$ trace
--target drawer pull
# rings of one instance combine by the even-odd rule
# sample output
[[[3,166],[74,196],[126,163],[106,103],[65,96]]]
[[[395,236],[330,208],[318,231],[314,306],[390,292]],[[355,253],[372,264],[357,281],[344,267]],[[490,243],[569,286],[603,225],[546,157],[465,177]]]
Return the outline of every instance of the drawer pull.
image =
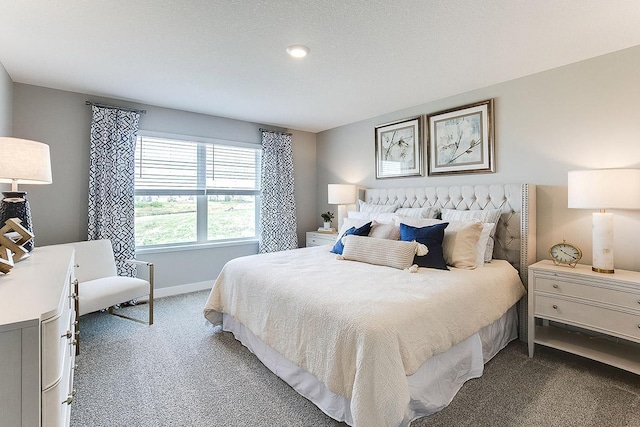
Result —
[[[67,399],[66,399],[61,403],[69,405],[73,402],[74,396],[76,394],[76,390],[74,388],[71,393],[68,395]]]
[[[557,309],[558,307],[558,306],[554,304],[552,307],[554,308],[552,309]]]
[[[70,330],[69,330],[65,333],[67,334],[62,335],[61,338],[65,338],[65,337],[69,339],[72,338],[73,334],[74,333]]]
[[[69,343],[73,346],[76,346],[78,344],[78,340],[76,339],[73,340]]]
[[[69,298],[72,299],[77,299],[77,294],[75,293],[73,293],[69,295]]]
[[[553,284],[553,288],[558,289],[558,285],[557,284]]]

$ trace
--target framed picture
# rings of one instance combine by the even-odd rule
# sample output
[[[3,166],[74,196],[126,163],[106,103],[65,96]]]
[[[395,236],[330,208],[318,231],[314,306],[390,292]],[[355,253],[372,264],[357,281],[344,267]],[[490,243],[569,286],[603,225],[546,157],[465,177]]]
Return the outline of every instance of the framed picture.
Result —
[[[376,179],[417,176],[423,176],[423,162],[422,121],[420,116],[391,123],[375,126],[375,139]]]
[[[467,173],[488,173],[495,172],[494,149],[493,99],[436,113],[427,116],[428,175],[460,174]]]

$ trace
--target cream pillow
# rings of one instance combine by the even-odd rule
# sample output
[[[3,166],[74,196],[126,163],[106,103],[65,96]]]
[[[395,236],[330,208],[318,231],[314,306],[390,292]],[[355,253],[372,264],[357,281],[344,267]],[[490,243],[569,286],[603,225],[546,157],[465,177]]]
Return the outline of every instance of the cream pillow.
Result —
[[[501,209],[473,210],[442,209],[441,213],[442,215],[442,219],[446,221],[461,221],[478,220],[484,223],[493,223],[494,225],[490,234],[485,251],[484,262],[490,262],[492,258],[496,228],[498,222],[501,214]]]
[[[428,206],[430,207],[412,208],[400,208],[395,211],[395,214],[406,217],[423,218],[437,218],[440,209],[434,206]]]
[[[358,200],[359,208],[359,212],[382,212],[393,213],[399,208],[398,204],[389,205],[383,204],[375,204],[367,203],[361,200]]]
[[[337,259],[343,259],[390,267],[400,269],[408,269],[412,266],[415,254],[422,256],[428,253],[426,246],[415,241],[409,242],[396,240],[380,239],[368,237],[352,235],[348,235],[343,238],[344,248],[342,254],[337,256]]]
[[[371,230],[369,234],[369,237],[377,238],[381,239],[400,240],[400,228],[394,224],[379,223],[375,220],[372,221]]]
[[[360,219],[375,220],[380,223],[394,223],[395,221],[396,214],[392,212],[368,212],[348,211],[347,216],[353,219]]]
[[[479,267],[484,265],[485,261],[485,253],[488,241],[490,237],[490,233],[493,229],[495,225],[494,223],[482,223],[483,228],[478,241],[476,249],[476,266]]]

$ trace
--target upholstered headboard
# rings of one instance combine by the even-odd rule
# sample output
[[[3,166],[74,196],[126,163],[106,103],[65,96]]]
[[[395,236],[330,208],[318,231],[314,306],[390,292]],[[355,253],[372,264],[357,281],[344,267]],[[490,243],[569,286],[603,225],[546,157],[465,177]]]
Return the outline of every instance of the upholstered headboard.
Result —
[[[468,210],[501,209],[502,213],[497,225],[493,256],[494,258],[507,260],[518,270],[523,284],[528,287],[528,266],[536,261],[536,186],[531,184],[496,184],[490,185],[446,186],[378,189],[360,190],[360,199],[369,203],[394,205],[398,203],[402,207],[420,207],[435,206],[449,209]],[[527,306],[526,297],[519,303],[520,338],[526,341]]]

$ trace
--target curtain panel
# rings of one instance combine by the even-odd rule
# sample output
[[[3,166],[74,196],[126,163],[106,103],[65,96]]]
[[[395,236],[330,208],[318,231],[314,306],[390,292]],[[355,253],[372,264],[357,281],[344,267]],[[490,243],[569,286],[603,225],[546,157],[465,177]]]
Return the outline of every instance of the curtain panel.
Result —
[[[261,223],[259,251],[263,253],[294,249],[298,247],[297,236],[297,226],[294,183],[294,171],[292,149],[292,135],[278,132],[262,130],[261,199]]]
[[[134,204],[134,153],[140,113],[110,108],[105,108],[93,105],[92,110],[92,119],[90,145],[88,232],[88,240],[111,239],[116,260],[131,259],[135,258],[135,244],[134,225],[135,221]],[[117,260],[118,275],[135,276],[135,267]]]

